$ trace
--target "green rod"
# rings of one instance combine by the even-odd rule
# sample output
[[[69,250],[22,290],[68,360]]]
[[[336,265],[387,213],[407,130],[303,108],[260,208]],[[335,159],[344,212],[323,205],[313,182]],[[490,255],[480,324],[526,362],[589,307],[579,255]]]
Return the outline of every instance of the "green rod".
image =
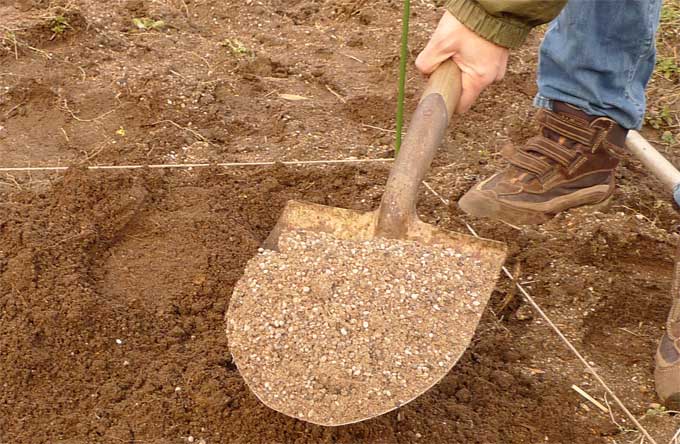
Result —
[[[404,113],[405,90],[408,56],[408,40],[410,13],[410,0],[404,0],[403,7],[400,65],[398,99],[396,125],[396,145],[395,154],[399,153],[402,143],[402,138]]]

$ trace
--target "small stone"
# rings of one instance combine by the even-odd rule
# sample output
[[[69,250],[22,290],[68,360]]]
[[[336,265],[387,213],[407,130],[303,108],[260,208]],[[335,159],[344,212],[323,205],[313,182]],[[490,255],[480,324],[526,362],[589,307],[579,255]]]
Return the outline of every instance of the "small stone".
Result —
[[[516,319],[520,321],[528,321],[533,320],[534,317],[532,308],[530,306],[526,305],[521,305],[523,306],[520,306],[515,315]]]

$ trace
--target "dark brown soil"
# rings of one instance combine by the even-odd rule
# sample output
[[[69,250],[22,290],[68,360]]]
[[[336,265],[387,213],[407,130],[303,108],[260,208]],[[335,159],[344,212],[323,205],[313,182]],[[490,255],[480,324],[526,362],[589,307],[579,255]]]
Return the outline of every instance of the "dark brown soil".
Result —
[[[223,320],[233,285],[274,224],[285,201],[292,198],[367,211],[377,206],[389,165],[333,167],[110,171],[86,172],[85,165],[384,157],[391,152],[398,46],[398,1],[265,1],[139,0],[123,2],[20,0],[0,4],[0,166],[75,165],[66,173],[0,174],[0,442],[61,443],[414,443],[624,443],[641,441],[615,409],[614,422],[570,389],[574,383],[604,402],[603,391],[504,279],[500,280],[471,347],[451,373],[429,393],[397,411],[368,422],[340,428],[316,427],[270,411],[250,393],[230,360]],[[613,205],[603,213],[572,211],[539,228],[516,229],[499,223],[469,219],[423,191],[420,208],[423,219],[451,230],[464,231],[463,221],[471,222],[484,236],[507,242],[512,253],[507,264],[646,426],[665,443],[679,423],[672,415],[647,413],[654,401],[652,357],[670,301],[670,280],[679,218],[654,179],[633,161],[625,161],[619,173],[620,186]],[[527,137],[538,34],[524,50],[514,53],[507,79],[489,90],[471,112],[455,121],[427,180],[453,202],[475,182],[503,164],[497,153],[503,143]],[[412,50],[422,47],[439,14],[430,3],[415,2]],[[407,107],[412,110],[423,82],[411,68]],[[136,29],[134,17],[165,21],[164,28],[147,31]],[[295,94],[308,99],[288,101],[281,94]],[[647,129],[645,134],[658,141],[660,133]]]
[[[417,436],[441,442],[518,442],[546,435],[559,442],[597,442],[596,436],[560,419],[566,410],[573,414],[579,404],[563,386],[522,374],[527,357],[513,347],[506,332],[494,329],[492,320],[486,320],[481,337],[449,376],[430,393],[402,410],[370,422],[344,428],[326,429],[295,421],[267,409],[249,392],[229,358],[223,318],[232,288],[248,259],[255,253],[288,198],[302,198],[338,206],[354,207],[366,195],[364,210],[377,203],[362,186],[352,185],[359,176],[379,181],[385,174],[344,168],[327,171],[276,169],[253,174],[225,175],[213,170],[185,180],[173,174],[145,173],[139,175],[86,173],[73,169],[47,193],[17,192],[3,208],[2,232],[2,326],[0,371],[5,374],[0,429],[12,439],[42,442],[71,439],[75,442],[133,440],[159,442],[193,436],[219,442],[357,442],[410,442]],[[551,424],[550,429],[536,426],[537,417]],[[334,185],[327,177],[342,179],[342,185]]]

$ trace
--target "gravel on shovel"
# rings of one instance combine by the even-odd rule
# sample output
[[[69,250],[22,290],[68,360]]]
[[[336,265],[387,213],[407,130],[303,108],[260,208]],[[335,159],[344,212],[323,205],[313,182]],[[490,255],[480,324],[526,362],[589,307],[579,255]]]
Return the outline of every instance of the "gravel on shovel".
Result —
[[[278,252],[263,250],[249,262],[232,295],[227,320],[230,349],[241,375],[258,398],[271,408],[287,415],[320,425],[342,425],[375,417],[404,405],[428,390],[450,370],[465,350],[478,322],[496,278],[497,269],[453,248],[378,238],[368,241],[341,240],[322,233],[296,231],[281,234]]]

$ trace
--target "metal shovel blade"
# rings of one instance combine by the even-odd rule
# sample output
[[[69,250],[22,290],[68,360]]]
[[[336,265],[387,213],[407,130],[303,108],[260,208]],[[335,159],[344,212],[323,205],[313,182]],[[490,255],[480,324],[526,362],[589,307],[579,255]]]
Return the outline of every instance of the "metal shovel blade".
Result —
[[[322,426],[339,426],[367,420],[385,414],[414,400],[426,392],[447,375],[469,346],[494,287],[506,254],[505,246],[501,243],[446,231],[417,220],[399,242],[429,246],[428,250],[449,249],[469,259],[470,268],[457,268],[453,263],[450,271],[461,273],[463,283],[451,282],[452,293],[442,295],[441,309],[452,315],[440,324],[432,323],[426,328],[412,316],[401,318],[394,313],[385,315],[381,327],[371,318],[371,328],[388,329],[369,349],[388,350],[402,360],[399,354],[411,349],[417,352],[419,347],[410,337],[429,335],[436,341],[446,338],[445,359],[419,357],[417,365],[428,370],[416,376],[394,365],[394,359],[372,359],[367,362],[365,349],[356,348],[357,360],[348,359],[347,367],[355,367],[365,374],[375,375],[371,381],[346,375],[340,364],[311,362],[302,366],[300,356],[306,356],[304,342],[317,351],[315,356],[334,356],[338,341],[315,339],[337,335],[337,327],[309,328],[308,323],[315,318],[312,310],[308,311],[310,318],[300,322],[286,316],[283,307],[298,304],[301,296],[307,307],[322,305],[326,302],[305,302],[303,298],[317,295],[317,281],[324,279],[341,289],[354,286],[352,302],[367,308],[376,301],[376,294],[360,289],[360,282],[351,283],[318,273],[292,279],[298,285],[312,287],[308,296],[296,291],[252,292],[263,280],[257,257],[247,268],[232,297],[229,310],[231,319],[228,329],[232,354],[239,371],[253,393],[268,407],[289,416]],[[374,236],[378,212],[366,213],[314,204],[293,201],[288,203],[267,245],[291,263],[294,252],[286,250],[286,238],[293,233],[329,233],[333,238],[356,242],[355,249],[363,249],[364,241],[379,242]],[[263,325],[279,317],[285,321],[284,337],[267,340],[267,344],[256,342],[263,336],[252,331],[252,326]],[[384,374],[407,378],[404,385],[396,388],[388,384],[381,392],[391,396],[370,394]],[[389,257],[385,268],[397,270],[403,266],[403,257]],[[321,395],[335,390],[340,394],[344,390],[356,394],[353,399],[329,397]],[[352,340],[363,334],[374,334],[375,330],[363,330],[349,329]],[[387,307],[396,295],[382,294],[377,296]],[[285,387],[289,394],[295,394],[296,400],[284,398],[279,387]],[[385,337],[402,337],[401,341],[392,340],[388,347],[381,343]],[[309,381],[314,381],[314,396],[310,395]],[[426,308],[423,314],[434,316],[438,314]],[[276,350],[276,362],[272,365],[272,348]],[[270,269],[268,274],[289,272]],[[348,357],[339,354],[338,360]],[[404,364],[410,357],[404,355]]]

